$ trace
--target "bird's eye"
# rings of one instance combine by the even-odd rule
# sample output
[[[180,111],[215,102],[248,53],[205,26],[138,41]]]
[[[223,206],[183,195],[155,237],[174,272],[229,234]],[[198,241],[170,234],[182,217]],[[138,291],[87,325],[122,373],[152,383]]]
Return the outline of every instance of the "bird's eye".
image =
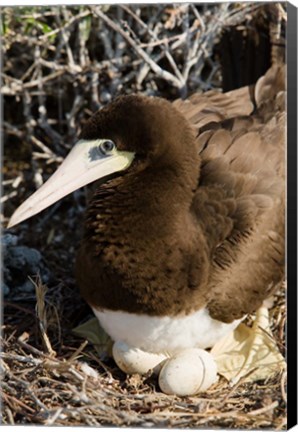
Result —
[[[101,151],[105,154],[112,152],[114,149],[116,147],[114,142],[110,140],[103,140],[105,141],[101,142],[99,146]]]

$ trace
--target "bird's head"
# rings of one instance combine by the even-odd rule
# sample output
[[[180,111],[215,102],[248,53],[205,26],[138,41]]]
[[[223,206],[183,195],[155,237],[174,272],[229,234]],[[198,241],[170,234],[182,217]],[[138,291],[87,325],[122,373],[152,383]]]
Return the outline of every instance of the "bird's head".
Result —
[[[172,104],[161,98],[153,98],[136,95],[120,96],[110,104],[97,112],[87,121],[80,135],[79,139],[61,165],[49,179],[15,211],[10,220],[8,227],[11,227],[38,213],[65,196],[81,187],[100,179],[109,178],[110,175],[135,170],[141,171],[151,166],[188,171],[194,163],[198,167],[193,133],[185,118],[174,108]]]

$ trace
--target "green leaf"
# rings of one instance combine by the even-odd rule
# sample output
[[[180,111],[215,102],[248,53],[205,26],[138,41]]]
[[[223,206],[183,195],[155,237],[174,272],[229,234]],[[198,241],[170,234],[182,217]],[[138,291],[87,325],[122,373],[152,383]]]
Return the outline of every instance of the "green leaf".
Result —
[[[31,31],[34,27],[38,29],[44,34],[46,34],[52,32],[53,30],[49,25],[43,22],[38,20],[33,17],[29,17],[24,20],[25,26],[25,33],[27,33]],[[50,37],[55,39],[56,35],[54,35]]]
[[[100,325],[96,317],[91,319],[73,329],[72,331],[75,335],[83,338],[88,340],[89,342],[93,344],[96,350],[99,355],[110,355],[110,350],[112,342],[111,338],[108,336]]]
[[[80,35],[82,39],[86,42],[88,40],[91,30],[91,15],[84,17],[85,18],[81,20],[79,24]]]
[[[53,31],[53,30],[50,26],[45,23],[41,22],[39,22],[39,26],[43,32],[45,34]]]

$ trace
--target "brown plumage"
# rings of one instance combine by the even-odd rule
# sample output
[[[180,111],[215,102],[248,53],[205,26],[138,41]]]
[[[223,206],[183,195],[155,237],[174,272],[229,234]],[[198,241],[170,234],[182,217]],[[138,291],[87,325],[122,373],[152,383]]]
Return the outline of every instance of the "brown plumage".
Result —
[[[81,135],[82,139],[109,138],[115,142],[119,150],[127,150],[136,152],[135,160],[128,169],[104,182],[99,182],[87,212],[84,237],[76,260],[76,275],[83,296],[92,307],[146,314],[154,316],[186,314],[207,306],[211,316],[219,321],[230,322],[256,310],[283,277],[284,259],[284,212],[285,72],[283,66],[274,66],[253,86],[243,88],[224,94],[213,92],[192,95],[187,102],[179,100],[172,104],[162,99],[132,95],[121,97],[91,117]]]

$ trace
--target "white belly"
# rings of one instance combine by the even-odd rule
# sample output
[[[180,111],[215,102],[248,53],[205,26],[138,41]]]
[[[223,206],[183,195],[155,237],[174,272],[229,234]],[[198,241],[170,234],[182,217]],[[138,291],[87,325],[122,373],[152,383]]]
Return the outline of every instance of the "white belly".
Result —
[[[101,325],[114,341],[122,341],[133,347],[139,348],[148,352],[173,354],[184,349],[197,347],[203,349],[211,347],[224,336],[235,329],[241,320],[236,320],[229,324],[223,323],[211,318],[207,309],[205,308],[187,316],[171,317],[162,317],[143,315],[139,315],[120,311],[100,310],[93,309],[93,310]]]

